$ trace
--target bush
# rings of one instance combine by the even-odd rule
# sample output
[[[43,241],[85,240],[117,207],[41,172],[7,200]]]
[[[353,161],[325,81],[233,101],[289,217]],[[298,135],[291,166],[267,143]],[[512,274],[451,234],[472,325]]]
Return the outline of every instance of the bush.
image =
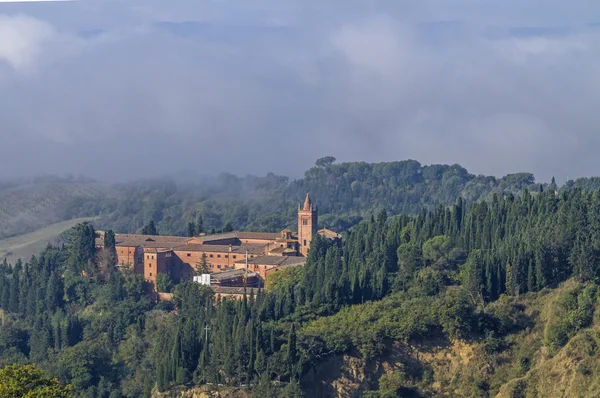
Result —
[[[403,372],[396,372],[389,374],[384,374],[380,377],[379,382],[379,397],[384,398],[389,398],[398,397],[399,391],[403,388],[406,381],[405,376]]]
[[[545,344],[553,351],[562,347],[580,330],[590,325],[593,319],[594,307],[596,300],[596,293],[597,289],[596,285],[591,284],[584,287],[580,285],[574,288],[564,291],[557,300],[557,310],[547,326],[545,336]]]

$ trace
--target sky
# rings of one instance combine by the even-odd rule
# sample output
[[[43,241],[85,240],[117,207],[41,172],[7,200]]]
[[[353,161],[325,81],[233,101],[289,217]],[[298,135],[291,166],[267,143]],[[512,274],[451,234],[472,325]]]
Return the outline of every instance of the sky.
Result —
[[[423,164],[460,163],[472,173],[501,176],[516,172],[533,172],[540,182],[600,174],[600,4],[595,0],[331,0],[326,2],[299,0],[84,0],[68,2],[0,3],[0,178],[72,173],[107,180],[121,180],[182,172],[253,174],[275,173],[298,177],[320,157],[331,155],[342,161],[388,161],[415,159]]]

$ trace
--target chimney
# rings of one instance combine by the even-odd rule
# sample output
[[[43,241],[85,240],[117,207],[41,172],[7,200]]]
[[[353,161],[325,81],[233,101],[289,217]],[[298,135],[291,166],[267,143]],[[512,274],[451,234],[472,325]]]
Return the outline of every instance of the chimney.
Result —
[[[232,252],[232,244],[229,244],[229,252]]]

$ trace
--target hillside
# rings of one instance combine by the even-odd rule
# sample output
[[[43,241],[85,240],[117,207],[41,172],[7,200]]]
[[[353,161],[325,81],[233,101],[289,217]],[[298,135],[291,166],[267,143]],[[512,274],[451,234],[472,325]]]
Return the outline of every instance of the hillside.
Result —
[[[42,178],[26,182],[0,185],[0,239],[7,238],[28,233],[55,223],[79,217],[93,217],[99,214],[98,210],[80,205],[83,201],[92,200],[100,201],[110,197],[118,197],[115,189],[108,184],[86,181],[59,179],[61,178]]]
[[[347,230],[342,247],[315,234],[304,266],[281,270],[266,282],[268,287],[239,300],[220,299],[211,288],[187,281],[174,285],[172,301],[153,302],[142,274],[116,268],[113,245],[98,253],[94,225],[78,224],[69,232],[66,246],[49,247],[28,262],[0,263],[0,303],[3,324],[0,328],[0,367],[15,363],[33,363],[72,387],[77,397],[126,397],[177,396],[181,391],[196,388],[190,394],[215,387],[255,397],[348,396],[386,397],[405,396],[594,396],[596,387],[596,339],[600,245],[600,191],[568,190],[558,193],[550,189],[533,192],[524,189],[520,195],[495,195],[489,200],[467,206],[460,197],[453,206],[439,206],[415,215],[390,216],[383,210]],[[170,192],[170,184],[155,185],[155,192]]]
[[[59,241],[61,234],[79,223],[87,221],[94,221],[96,218],[78,218],[60,222],[38,229],[33,232],[1,240],[0,241],[0,259],[6,258],[9,262],[13,263],[20,259],[28,259],[44,250],[48,244],[56,245]]]
[[[557,318],[575,315],[565,308],[572,297],[580,296],[586,287],[569,280],[558,289],[514,297],[504,297],[487,307],[485,312],[504,320],[504,326],[512,325],[512,330],[499,338],[491,337],[476,339],[445,339],[443,335],[425,340],[398,341],[388,340],[382,353],[367,360],[356,352],[332,356],[324,361],[303,379],[303,385],[308,396],[356,397],[360,396],[381,397],[401,396],[406,397],[493,397],[504,398],[527,397],[597,397],[600,392],[600,353],[598,349],[600,324],[596,286],[587,287],[593,290],[593,305],[584,323],[565,331],[571,335],[557,347],[551,331],[562,321]]]
[[[469,202],[489,198],[492,193],[516,194],[526,187],[537,191],[533,175],[526,173],[509,175],[502,178],[472,175],[459,165],[436,165],[424,166],[413,160],[373,164],[358,162],[335,164],[331,158],[317,160],[317,165],[306,172],[304,178],[290,182],[287,177],[270,174],[263,177],[247,176],[242,178],[227,173],[216,177],[182,177],[141,180],[123,184],[108,184],[82,179],[47,177],[25,182],[0,185],[0,239],[28,233],[55,223],[81,217],[100,217],[96,224],[102,228],[111,228],[120,232],[134,232],[152,220],[156,223],[161,234],[186,235],[188,222],[194,222],[202,215],[207,231],[222,229],[228,222],[238,229],[248,229],[260,231],[277,231],[295,224],[295,209],[306,193],[310,192],[319,207],[322,225],[340,231],[346,230],[364,217],[385,208],[389,214],[416,213],[423,209],[433,209],[437,204],[452,205],[458,196]]]

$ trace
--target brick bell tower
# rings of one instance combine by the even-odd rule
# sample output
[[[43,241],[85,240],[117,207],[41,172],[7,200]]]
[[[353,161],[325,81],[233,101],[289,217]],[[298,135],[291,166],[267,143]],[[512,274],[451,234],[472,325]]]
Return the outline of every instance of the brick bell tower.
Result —
[[[318,215],[317,207],[313,207],[309,194],[307,193],[303,206],[298,208],[298,240],[300,248],[300,252],[303,256],[307,256],[313,235],[317,233]]]

